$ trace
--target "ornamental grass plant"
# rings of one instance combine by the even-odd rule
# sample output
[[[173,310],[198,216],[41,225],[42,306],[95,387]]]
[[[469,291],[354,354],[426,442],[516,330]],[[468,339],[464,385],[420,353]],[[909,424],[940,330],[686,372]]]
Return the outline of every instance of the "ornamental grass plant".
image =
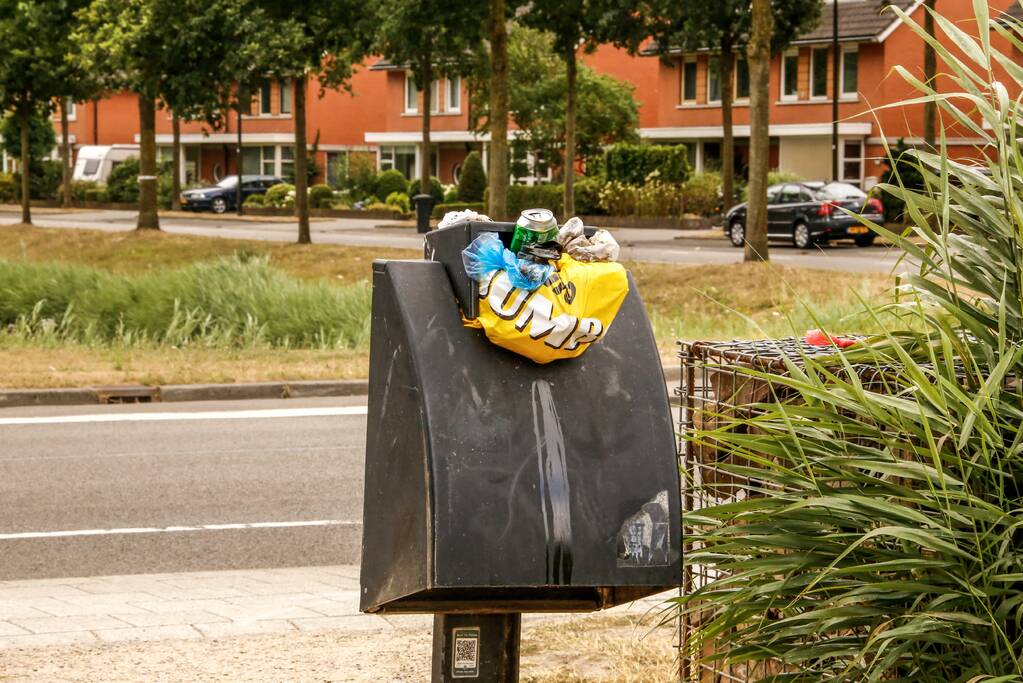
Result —
[[[897,8],[890,9],[935,49],[950,86],[938,93],[901,68],[900,75],[920,92],[909,104],[936,103],[945,127],[982,140],[983,162],[963,164],[950,161],[943,134],[939,150],[909,152],[924,181],[922,189],[909,189],[897,181],[883,189],[905,202],[910,228],[902,235],[871,225],[920,265],[882,308],[863,307],[883,332],[844,352],[790,362],[783,377],[745,370],[746,374],[771,382],[786,399],[761,403],[745,414],[717,415],[722,426],[687,434],[688,448],[718,453],[720,469],[753,482],[738,495],[720,484],[703,484],[702,496],[720,501],[685,515],[687,565],[712,578],[677,600],[677,608],[696,624],[686,653],[712,669],[754,665],[762,681],[888,681],[966,683],[1023,681],[1023,156],[1020,149],[1023,27],[1004,17],[994,21],[984,0],[975,0],[976,36],[936,14],[934,19],[948,49]],[[864,382],[862,368],[882,372],[883,382]],[[685,485],[697,490],[702,484],[690,478]]]

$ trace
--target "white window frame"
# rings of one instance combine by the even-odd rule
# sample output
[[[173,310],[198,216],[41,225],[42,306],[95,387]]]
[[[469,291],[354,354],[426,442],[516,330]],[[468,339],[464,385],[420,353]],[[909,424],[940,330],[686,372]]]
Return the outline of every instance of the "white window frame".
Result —
[[[293,90],[293,83],[289,80],[282,80],[278,82],[278,98],[279,114],[282,116],[289,116],[292,114]]]
[[[698,100],[698,63],[695,56],[683,57],[681,64],[680,83],[680,103],[684,105],[689,105],[696,104]],[[693,64],[693,96],[690,100],[686,98],[686,78],[687,66]]]
[[[454,76],[446,78],[445,99],[445,112],[453,114],[461,113],[461,76]]]
[[[409,114],[419,114],[419,90],[411,73],[407,71],[405,72],[404,95],[404,113]],[[411,96],[411,105],[410,102],[410,94]]]
[[[859,95],[858,87],[859,77],[859,52],[858,45],[845,46],[841,51],[840,76],[840,95],[841,99],[858,99]],[[856,60],[857,68],[857,90],[849,92],[845,90],[845,77],[846,55],[854,52],[857,56]]]
[[[749,64],[748,59],[740,54],[736,56],[733,71],[733,103],[748,103],[750,96],[749,92],[744,96],[740,96],[738,87],[739,81],[738,77],[740,72],[739,63],[746,62],[746,68],[750,91],[752,88],[752,79],[749,70]]]
[[[808,89],[809,99],[816,101],[825,101],[829,99],[827,91],[829,83],[831,79],[827,74],[831,59],[829,47],[812,47],[810,53],[809,76],[809,85]],[[816,73],[815,61],[814,56],[819,51],[823,52],[829,57],[826,61],[825,70],[826,74],[825,79],[825,92],[821,95],[814,94],[814,85]]]
[[[721,76],[721,69],[723,57],[719,56],[712,56],[707,59],[706,66],[707,73],[706,82],[706,99],[708,104],[721,104],[722,85]],[[716,78],[718,83],[718,98],[712,98],[712,90],[711,86],[712,78]],[[713,67],[715,63],[718,65],[716,70]]]
[[[440,81],[436,79],[431,82],[431,105],[430,109],[432,114],[440,113],[441,109],[440,104]]]
[[[840,141],[840,156],[839,154],[840,181],[854,184],[858,187],[862,187],[866,169],[865,148],[864,140],[859,138],[842,138]],[[853,178],[846,177],[845,166],[847,162],[859,162],[860,173],[859,177]],[[850,143],[858,143],[859,147],[859,157],[846,157],[846,145]]]
[[[781,65],[779,93],[779,99],[782,101],[794,101],[798,100],[799,96],[798,71],[799,67],[799,49],[784,51],[781,57]],[[787,78],[787,60],[794,56],[796,60],[796,88],[794,93],[786,94],[785,89]]]

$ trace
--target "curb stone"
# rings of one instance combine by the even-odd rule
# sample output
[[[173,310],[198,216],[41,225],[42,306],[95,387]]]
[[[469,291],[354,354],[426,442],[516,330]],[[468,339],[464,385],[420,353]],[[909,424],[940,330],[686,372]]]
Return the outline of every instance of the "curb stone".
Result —
[[[222,384],[163,385],[157,387],[155,399],[162,402],[217,401],[239,400],[361,396],[368,394],[368,380],[358,379],[354,380],[311,380],[307,381]],[[0,390],[0,409],[16,407],[77,405],[102,404],[100,391],[93,387],[81,388]],[[678,382],[681,376],[679,365],[663,366],[665,382]]]

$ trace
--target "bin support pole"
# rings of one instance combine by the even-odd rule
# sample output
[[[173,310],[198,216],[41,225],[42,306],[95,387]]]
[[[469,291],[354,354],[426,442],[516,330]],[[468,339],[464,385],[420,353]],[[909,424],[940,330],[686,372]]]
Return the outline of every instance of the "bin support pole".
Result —
[[[519,679],[519,662],[521,619],[521,613],[501,613],[497,614],[436,614],[434,621],[432,683],[455,683],[466,680],[474,680],[498,683],[517,683]]]

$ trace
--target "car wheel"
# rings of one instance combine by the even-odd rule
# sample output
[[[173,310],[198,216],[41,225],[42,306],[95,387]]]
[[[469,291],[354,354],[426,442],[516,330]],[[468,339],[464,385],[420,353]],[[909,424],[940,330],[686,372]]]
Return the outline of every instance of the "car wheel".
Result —
[[[811,246],[812,240],[808,225],[801,221],[796,223],[793,229],[793,244],[800,249],[805,249]]]
[[[225,199],[221,197],[217,197],[212,200],[211,205],[213,212],[220,214],[224,213],[227,209],[227,203]]]
[[[869,247],[873,245],[876,237],[875,233],[872,232],[864,235],[860,235],[855,237],[855,244],[859,247]]]
[[[731,223],[729,230],[729,239],[733,246],[738,247],[744,246],[745,240],[745,230],[743,222],[740,220],[736,220]]]

